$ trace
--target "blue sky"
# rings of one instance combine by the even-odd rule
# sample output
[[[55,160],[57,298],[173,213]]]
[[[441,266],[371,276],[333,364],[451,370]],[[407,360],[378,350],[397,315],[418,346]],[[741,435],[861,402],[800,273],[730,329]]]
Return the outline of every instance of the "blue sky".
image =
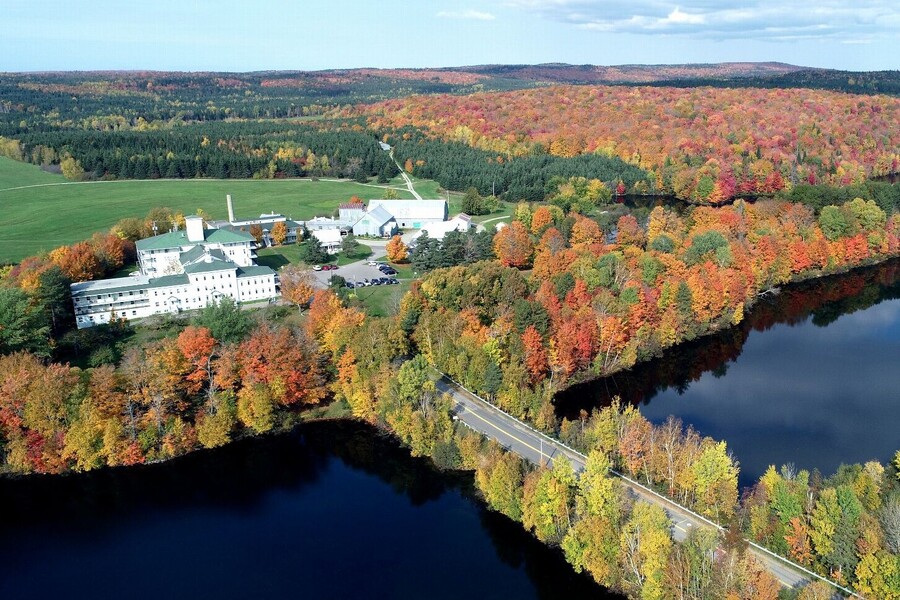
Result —
[[[900,4],[894,0],[778,0],[687,0],[679,2],[656,0],[324,0],[271,0],[263,2],[228,0],[157,0],[149,3],[124,0],[0,0],[0,71],[123,69],[244,71],[278,69],[315,70],[332,68],[457,66],[474,64],[563,62],[601,65],[741,61],[778,61],[808,66],[861,70],[897,69],[900,43]]]

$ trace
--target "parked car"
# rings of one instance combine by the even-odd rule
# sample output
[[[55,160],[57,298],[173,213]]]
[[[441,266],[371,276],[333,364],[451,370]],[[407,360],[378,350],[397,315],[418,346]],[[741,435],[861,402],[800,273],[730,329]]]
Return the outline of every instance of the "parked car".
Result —
[[[390,284],[399,284],[399,280],[395,278],[391,278],[389,281]]]
[[[379,264],[375,261],[368,261],[367,264],[369,266],[376,266]]]
[[[348,289],[353,289],[355,288],[355,284],[352,282],[345,282],[345,287]]]
[[[397,275],[397,271],[396,271],[393,269],[389,269],[382,272],[384,273],[384,274],[389,276],[393,276]]]
[[[322,271],[323,269],[321,265],[314,265],[313,268],[314,271]]]

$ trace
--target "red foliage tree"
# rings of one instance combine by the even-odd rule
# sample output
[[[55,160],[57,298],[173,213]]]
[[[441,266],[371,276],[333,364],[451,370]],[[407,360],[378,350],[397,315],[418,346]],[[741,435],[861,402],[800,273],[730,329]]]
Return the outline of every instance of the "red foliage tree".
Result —
[[[320,356],[316,350],[312,341],[304,336],[295,336],[286,328],[274,329],[267,327],[261,327],[254,331],[252,335],[239,346],[240,373],[243,385],[263,384],[269,387],[273,397],[282,405],[291,405],[296,403],[309,404],[317,403],[326,396],[325,379]]]

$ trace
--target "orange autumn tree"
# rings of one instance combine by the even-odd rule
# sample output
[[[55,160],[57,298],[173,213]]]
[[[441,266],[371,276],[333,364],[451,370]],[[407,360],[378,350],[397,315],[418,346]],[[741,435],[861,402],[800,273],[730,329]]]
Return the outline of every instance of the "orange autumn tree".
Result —
[[[525,351],[525,365],[530,375],[532,384],[538,383],[545,378],[548,368],[548,362],[547,355],[541,335],[533,325],[529,325],[522,335],[522,341]]]
[[[188,392],[192,394],[198,394],[206,385],[209,395],[214,394],[215,387],[210,385],[213,381],[213,356],[217,341],[206,327],[188,326],[179,335],[176,341],[179,349],[192,369],[185,376],[185,380],[189,383]]]
[[[51,261],[59,266],[67,277],[73,281],[85,281],[94,279],[102,274],[102,266],[96,255],[93,247],[87,242],[81,242],[70,246],[63,246],[51,252],[49,256]]]
[[[271,236],[273,240],[276,245],[281,245],[285,242],[287,235],[287,227],[284,221],[279,221],[273,225],[271,232]]]
[[[531,232],[539,236],[546,229],[554,222],[552,213],[547,206],[539,206],[534,212],[531,217]]]
[[[296,305],[301,313],[304,306],[310,303],[315,290],[312,272],[307,269],[294,265],[289,265],[282,268],[279,275],[281,287],[282,297],[286,300]]]
[[[401,235],[394,235],[388,243],[385,248],[388,260],[393,263],[401,263],[406,261],[408,257],[408,249],[402,240]]]
[[[509,226],[503,228],[495,235],[493,245],[494,251],[500,262],[506,266],[518,268],[525,268],[530,265],[533,252],[533,245],[529,234],[521,223],[514,220]]]

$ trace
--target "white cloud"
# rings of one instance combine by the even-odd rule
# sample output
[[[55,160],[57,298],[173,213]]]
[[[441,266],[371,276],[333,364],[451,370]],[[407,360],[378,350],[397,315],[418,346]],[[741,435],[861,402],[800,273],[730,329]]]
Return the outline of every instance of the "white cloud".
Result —
[[[505,0],[505,6],[538,14],[545,18],[573,25],[579,28],[611,33],[680,35],[716,39],[731,39],[788,41],[823,38],[849,43],[867,42],[879,38],[893,38],[900,29],[900,5],[894,0],[857,0],[852,3],[839,0],[820,0],[813,6],[806,0],[747,0],[735,8],[733,0],[681,0],[677,3],[660,0]]]
[[[495,20],[496,17],[492,14],[487,12],[479,11],[472,9],[466,9],[458,11],[439,11],[436,17],[443,18],[475,20],[488,21]]]

